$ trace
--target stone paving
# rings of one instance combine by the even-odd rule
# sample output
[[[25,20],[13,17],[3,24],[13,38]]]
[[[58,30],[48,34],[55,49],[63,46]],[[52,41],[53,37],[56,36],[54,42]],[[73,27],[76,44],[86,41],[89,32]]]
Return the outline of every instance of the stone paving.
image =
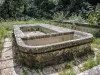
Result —
[[[0,65],[1,75],[18,75],[15,73],[14,66],[15,66],[13,61],[12,50],[12,43],[10,39],[8,38],[5,39],[4,48],[2,52],[2,55],[0,61]]]
[[[64,65],[60,65],[49,67],[44,68],[41,72],[41,70],[37,70],[37,71],[33,69],[33,70],[30,71],[28,68],[23,67],[16,65],[14,61],[13,62],[12,49],[12,43],[10,39],[8,38],[5,39],[4,48],[2,52],[2,56],[0,60],[0,66],[1,74],[0,75],[22,75],[23,69],[26,73],[26,75],[59,75],[58,72],[59,72],[64,69],[61,69],[65,66]],[[78,74],[76,75],[100,75],[100,65],[97,66],[91,69]]]
[[[79,74],[76,75],[100,75],[100,65],[97,66],[91,69],[85,71]]]
[[[4,48],[2,52],[2,56],[0,60],[0,66],[1,74],[0,75],[22,75],[23,70],[26,70],[24,71],[28,74],[26,75],[58,75],[58,73],[55,73],[55,69],[53,67],[49,67],[42,70],[44,71],[36,70],[38,71],[34,70],[31,70],[31,71],[24,67],[23,67],[16,65],[14,61],[13,62],[12,48],[12,43],[10,39],[8,38],[5,39]]]

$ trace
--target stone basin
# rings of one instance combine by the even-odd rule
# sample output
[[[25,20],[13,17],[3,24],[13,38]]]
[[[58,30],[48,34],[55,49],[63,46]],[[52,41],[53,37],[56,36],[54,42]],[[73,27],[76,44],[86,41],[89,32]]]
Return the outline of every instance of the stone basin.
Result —
[[[28,24],[24,25],[16,25],[14,26],[13,37],[13,43],[14,47],[13,48],[13,52],[14,56],[19,63],[20,64],[25,65],[31,68],[39,68],[51,65],[55,65],[66,62],[68,60],[74,59],[73,58],[74,56],[78,56],[78,57],[88,53],[90,53],[92,52],[91,48],[91,44],[93,36],[92,34],[79,31],[68,29],[51,25],[47,24]]]

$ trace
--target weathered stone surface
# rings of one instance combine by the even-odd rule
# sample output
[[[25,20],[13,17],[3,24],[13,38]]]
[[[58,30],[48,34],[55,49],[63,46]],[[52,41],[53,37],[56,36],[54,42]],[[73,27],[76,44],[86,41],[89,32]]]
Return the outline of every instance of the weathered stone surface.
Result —
[[[79,74],[76,75],[100,75],[100,65],[97,66],[89,70],[83,72]]]
[[[55,74],[49,74],[52,75],[60,75],[57,73],[53,73]]]
[[[38,70],[32,69],[31,70],[25,67],[19,66],[13,60],[15,59],[10,59],[8,60],[8,58],[9,58],[14,56],[12,56],[12,48],[10,44],[8,47],[6,46],[4,47],[4,49],[3,49],[2,57],[1,58],[4,59],[0,61],[0,70],[1,70],[1,74],[0,75],[22,75],[24,69],[27,74],[27,75],[58,75],[58,73],[56,73],[57,71],[56,72],[54,67],[46,67],[45,69],[42,70],[39,70],[39,69]],[[4,44],[4,45],[8,45],[8,44]],[[5,43],[8,43],[5,41]],[[8,42],[11,42],[11,41],[8,41]],[[9,46],[11,47],[10,49]],[[8,58],[5,57],[8,57]],[[60,67],[62,67],[60,66]],[[7,47],[7,48],[6,47]],[[57,68],[57,67],[56,67]],[[53,74],[52,74],[53,73]]]
[[[12,49],[12,45],[11,47],[5,48],[3,49],[2,53],[9,51]]]
[[[56,64],[62,63],[68,59],[74,58],[73,57],[73,55],[75,55],[79,56],[86,53],[91,52],[91,44],[93,35],[92,35],[88,33],[72,30],[68,29],[55,26],[47,24],[31,24],[27,25],[16,25],[14,28],[13,41],[14,47],[15,47],[13,51],[16,58],[18,62],[23,63],[28,66],[31,67],[36,67],[34,68],[41,67],[53,64],[53,65]],[[36,47],[34,44],[33,46],[26,43],[29,41],[30,44],[30,42],[35,43],[37,40],[34,42],[32,42],[32,40],[37,39],[39,39],[38,42],[41,42],[41,38],[47,38],[46,40],[43,40],[47,42],[45,43],[47,44],[39,45],[37,43]],[[33,31],[38,31],[46,33],[42,35],[38,35],[38,36],[34,34],[35,35],[30,36],[30,35],[27,37],[24,32],[31,31],[32,31],[33,28]],[[67,40],[59,42],[56,42],[56,43],[52,40],[54,39],[48,40],[49,39],[48,38],[53,37],[63,36],[64,35],[68,36],[63,38],[63,39],[66,38]],[[46,43],[50,41],[51,43]],[[51,41],[53,41],[53,42],[51,42]],[[77,36],[79,37],[76,37]]]
[[[11,42],[11,39],[9,38],[5,38],[5,42]]]
[[[14,67],[10,67],[12,68],[8,68],[1,70],[1,75],[20,75],[22,74],[17,74],[15,71]]]
[[[43,69],[43,74],[46,75],[51,74],[56,72],[56,70],[52,67],[48,67]]]
[[[24,32],[24,33],[27,37],[32,36],[36,35],[34,36],[43,35],[45,34],[45,33],[38,31],[33,32],[35,31],[31,32]]]
[[[33,69],[31,72],[33,75],[40,75],[40,73]]]
[[[13,59],[9,60],[3,61],[1,63],[1,68],[0,69],[3,69],[15,66],[13,63]]]
[[[5,42],[4,45],[4,47],[8,47],[12,46],[12,42]]]
[[[2,56],[1,60],[4,61],[8,59],[8,60],[13,58],[12,54],[12,50],[8,50],[8,51],[3,52],[5,51],[2,52]],[[7,47],[6,51],[8,49]]]

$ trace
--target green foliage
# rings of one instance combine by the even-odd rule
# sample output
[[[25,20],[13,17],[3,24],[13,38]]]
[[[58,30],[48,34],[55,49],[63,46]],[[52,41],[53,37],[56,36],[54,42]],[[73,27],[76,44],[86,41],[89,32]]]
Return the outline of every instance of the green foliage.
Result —
[[[73,67],[73,63],[71,62],[67,63],[66,63],[65,67],[69,69],[72,69]]]
[[[99,17],[100,19],[100,10],[95,10],[97,11],[91,11],[88,15],[88,22],[91,24],[97,24],[98,22]]]
[[[0,29],[0,39],[4,39],[7,35],[7,31],[5,27],[3,26],[1,26]]]
[[[100,38],[94,38],[93,44],[94,43],[98,45],[100,45]]]
[[[66,75],[76,75],[76,74],[73,70],[69,70],[71,71],[66,72]]]
[[[22,74],[20,75],[26,75],[28,74],[24,71],[26,70],[22,70]]]
[[[65,16],[64,12],[61,11],[59,12],[54,13],[53,19],[58,21],[62,21],[66,19]]]
[[[76,75],[75,71],[74,73],[73,67],[74,67],[72,62],[68,62],[70,63],[66,63],[65,68],[67,69],[59,73],[61,75]]]
[[[6,27],[2,26],[0,28],[0,56],[1,58],[1,54],[3,46],[4,39],[7,35],[7,32]]]
[[[0,16],[4,19],[8,19],[12,17],[12,18],[16,18],[21,16],[21,14],[24,10],[23,0],[5,0],[1,7],[0,8]]]
[[[86,23],[86,20],[83,18],[82,17],[79,13],[79,15],[74,14],[70,17],[69,18],[68,20],[75,23]]]
[[[58,5],[60,1],[61,0],[48,0],[51,2],[55,5]]]
[[[30,17],[35,18],[41,18],[52,19],[52,16],[55,15],[54,13],[62,11],[66,14],[63,14],[69,17],[73,12],[76,14],[82,13],[83,18],[84,17],[86,13],[92,9],[93,9],[93,5],[89,3],[91,3],[94,1],[86,0],[88,1],[84,0],[1,0],[0,3],[0,20],[5,20],[11,18],[9,19],[14,19],[18,18],[16,19],[23,18],[21,19],[25,18],[25,20],[28,20],[26,19]],[[96,1],[95,1],[93,2],[98,2]],[[63,15],[61,14],[60,14],[61,16]],[[68,12],[70,13],[67,13]]]
[[[89,56],[87,61],[84,63],[82,69],[81,67],[81,71],[87,70],[92,68],[97,65],[97,64],[92,57]]]
[[[100,64],[100,53],[99,55],[100,52],[98,52],[98,55],[96,55],[96,62],[99,66]]]
[[[58,74],[60,75],[76,75],[76,73],[72,70],[74,69],[68,69],[67,71],[63,71]]]

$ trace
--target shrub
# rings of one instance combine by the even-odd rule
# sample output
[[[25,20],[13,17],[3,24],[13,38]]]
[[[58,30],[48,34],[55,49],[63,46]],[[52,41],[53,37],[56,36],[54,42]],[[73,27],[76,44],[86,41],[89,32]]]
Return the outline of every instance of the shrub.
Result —
[[[65,13],[61,11],[59,12],[54,13],[53,20],[62,21],[66,19],[65,16],[67,15],[63,14]]]
[[[73,14],[72,16],[67,19],[70,21],[76,23],[86,23],[86,20],[83,18],[82,17],[79,13],[79,15]]]
[[[91,24],[98,24],[98,22],[100,18],[100,10],[95,10],[91,11],[88,15],[88,22]]]

